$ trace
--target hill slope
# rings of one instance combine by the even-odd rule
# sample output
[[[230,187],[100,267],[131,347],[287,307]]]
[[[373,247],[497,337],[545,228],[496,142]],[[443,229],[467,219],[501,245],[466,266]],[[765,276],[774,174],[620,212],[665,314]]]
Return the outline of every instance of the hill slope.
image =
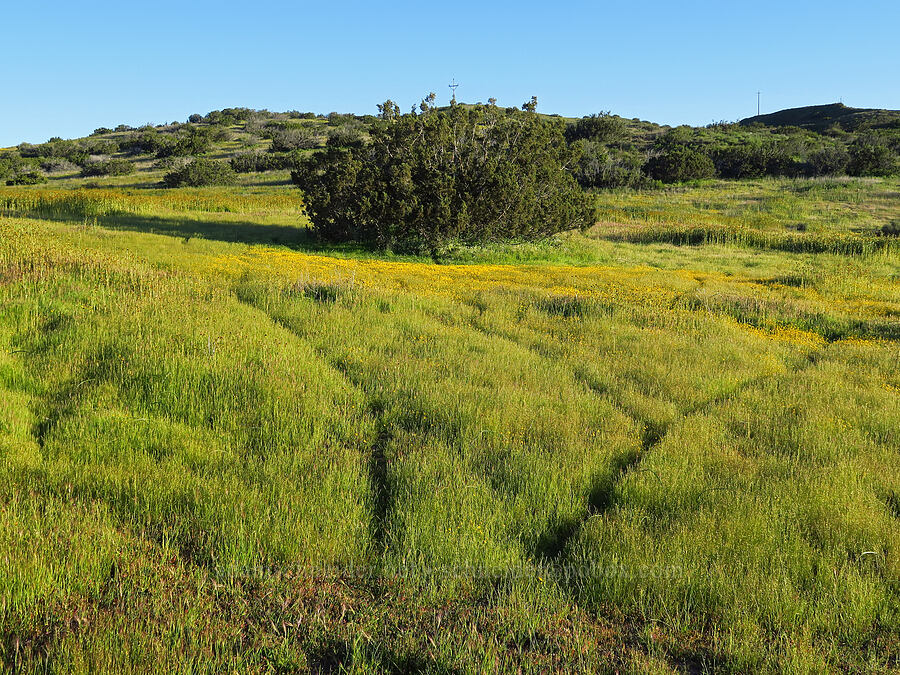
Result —
[[[758,123],[768,126],[794,126],[821,132],[835,126],[847,131],[856,131],[868,128],[900,128],[900,111],[882,109],[860,108],[852,108],[839,103],[832,104],[809,106],[787,109],[768,114],[755,116],[741,120],[739,124],[747,126]]]

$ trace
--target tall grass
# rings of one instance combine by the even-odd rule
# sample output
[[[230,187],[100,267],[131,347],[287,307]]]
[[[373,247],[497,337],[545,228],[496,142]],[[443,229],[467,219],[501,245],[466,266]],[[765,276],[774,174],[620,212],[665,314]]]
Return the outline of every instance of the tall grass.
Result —
[[[18,202],[9,212],[45,211],[44,219],[4,217],[0,221],[0,658],[6,669],[73,672],[165,670],[469,672],[889,671],[900,660],[900,511],[900,364],[896,251],[807,257],[769,250],[736,272],[731,261],[747,251],[719,246],[692,252],[702,269],[686,269],[677,251],[630,243],[609,245],[606,265],[429,264],[415,261],[337,258],[285,249],[67,224],[79,197],[59,196],[59,207]],[[165,207],[110,194],[110,222],[126,209]]]

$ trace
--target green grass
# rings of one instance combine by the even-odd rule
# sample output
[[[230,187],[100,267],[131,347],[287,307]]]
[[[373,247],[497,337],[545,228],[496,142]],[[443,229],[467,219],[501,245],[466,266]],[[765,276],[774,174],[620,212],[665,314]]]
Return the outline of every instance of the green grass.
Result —
[[[441,264],[324,247],[306,236],[288,197],[275,188],[54,195],[44,190],[0,190],[0,573],[0,664],[23,672],[224,671],[275,672],[888,672],[900,666],[900,262],[896,246],[797,252],[744,239],[690,246],[593,230],[537,244],[450,249]],[[600,195],[621,224],[675,230],[688,216],[706,227],[773,229],[787,210],[812,223],[802,237],[835,231],[873,241],[876,223],[899,215],[879,194],[896,190],[893,182],[862,183],[863,197],[812,182],[712,184],[671,193]]]

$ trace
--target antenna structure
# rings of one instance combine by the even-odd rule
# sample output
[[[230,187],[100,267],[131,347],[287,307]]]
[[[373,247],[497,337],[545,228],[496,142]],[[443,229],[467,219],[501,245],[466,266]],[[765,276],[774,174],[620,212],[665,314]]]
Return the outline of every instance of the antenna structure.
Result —
[[[459,85],[454,78],[448,86],[451,91],[451,103],[456,103],[456,97],[455,95],[456,89]]]
[[[757,101],[758,105],[757,108],[758,108],[757,112],[757,116],[760,116],[760,97],[761,93],[759,90],[757,93]]]

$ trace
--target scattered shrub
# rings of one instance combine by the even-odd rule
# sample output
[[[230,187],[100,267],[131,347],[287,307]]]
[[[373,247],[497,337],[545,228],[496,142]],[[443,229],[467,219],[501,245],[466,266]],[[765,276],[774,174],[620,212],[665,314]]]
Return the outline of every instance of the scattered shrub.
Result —
[[[198,158],[166,174],[162,183],[167,187],[194,187],[232,184],[235,180],[236,176],[230,165],[222,161]]]
[[[890,146],[882,140],[876,137],[859,139],[850,146],[849,151],[850,158],[848,164],[848,171],[851,176],[890,176],[898,171],[898,157]]]
[[[89,162],[82,168],[81,177],[109,176],[129,175],[135,171],[135,165],[130,161],[123,159],[106,159],[102,160]]]
[[[7,186],[33,185],[47,182],[47,177],[42,173],[38,171],[30,171],[25,173],[21,173],[6,181]]]
[[[76,170],[77,165],[63,158],[48,158],[41,162],[41,169],[47,173],[58,173]]]
[[[579,160],[574,169],[574,174],[580,185],[586,188],[599,188],[646,187],[649,181],[642,169],[643,161],[639,155],[609,148],[598,142],[582,140],[572,146],[579,152]]]
[[[328,146],[337,147],[353,147],[360,148],[364,143],[364,138],[362,132],[354,126],[344,125],[330,130],[326,143]]]
[[[278,154],[255,151],[240,154],[233,157],[230,161],[231,168],[238,173],[260,172],[290,168],[292,168],[294,163],[290,154]]]
[[[713,178],[716,174],[716,168],[711,159],[706,155],[686,146],[675,146],[651,158],[645,165],[645,171],[650,177],[665,183],[680,182],[690,180]]]
[[[835,146],[829,146],[816,151],[810,154],[807,163],[807,167],[806,174],[812,176],[826,176],[841,175],[845,174],[850,160],[849,154],[843,147]]]
[[[566,131],[566,138],[570,143],[580,140],[608,143],[617,141],[624,137],[626,130],[624,119],[606,112],[585,117],[567,126]]]
[[[288,152],[300,149],[310,149],[319,147],[320,143],[320,137],[312,129],[306,128],[275,128],[270,135],[272,142],[270,149],[271,152]]]
[[[148,129],[144,128],[131,134],[120,142],[120,147],[121,151],[134,155],[147,154],[155,154],[172,142],[168,139],[163,137],[154,129]]]

